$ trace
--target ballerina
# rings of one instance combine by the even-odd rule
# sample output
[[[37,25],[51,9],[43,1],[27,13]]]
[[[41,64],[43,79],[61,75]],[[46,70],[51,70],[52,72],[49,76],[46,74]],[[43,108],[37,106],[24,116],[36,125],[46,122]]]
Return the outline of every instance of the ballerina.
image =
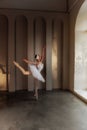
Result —
[[[41,74],[42,69],[43,71],[44,66],[43,62],[45,57],[45,48],[43,48],[42,55],[41,56],[38,54],[35,55],[35,61],[34,62],[26,59],[23,59],[24,62],[27,63],[30,69],[30,72],[29,70],[27,71],[20,65],[18,65],[20,64],[15,61],[13,61],[14,65],[23,73],[21,74],[27,75],[31,75],[31,73],[34,78],[36,82],[41,81],[41,82],[45,82],[45,80]],[[35,86],[35,96],[38,101],[38,86]]]

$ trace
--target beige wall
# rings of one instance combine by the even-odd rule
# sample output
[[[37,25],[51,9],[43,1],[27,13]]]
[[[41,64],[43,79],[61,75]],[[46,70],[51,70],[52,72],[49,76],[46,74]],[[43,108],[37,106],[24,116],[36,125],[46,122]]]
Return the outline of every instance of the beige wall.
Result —
[[[70,10],[69,20],[70,26],[69,25],[70,29],[70,33],[69,44],[69,49],[70,47],[69,52],[69,88],[72,92],[74,88],[74,66],[75,62],[74,64],[75,59],[74,55],[75,57],[75,28],[76,20],[79,10],[81,6],[84,1],[85,0],[80,0],[75,4],[77,5],[73,5],[75,6],[71,9],[73,10]]]
[[[45,45],[46,45],[46,58],[45,71],[44,75],[46,80],[46,85],[45,83],[46,90],[51,90],[55,88],[57,89],[59,88],[68,89],[69,84],[69,69],[68,71],[69,66],[69,62],[68,43],[68,14],[62,13],[42,12],[37,11],[17,10],[10,10],[0,9],[0,14],[6,16],[8,20],[8,34],[7,32],[8,40],[8,65],[9,75],[8,80],[9,78],[8,87],[9,88],[8,90],[12,92],[13,91],[20,90],[24,89],[33,90],[34,86],[34,80],[32,76],[29,76],[28,78],[21,75],[19,71],[14,67],[13,63],[12,63],[14,59],[16,60],[23,66],[27,69],[27,67],[21,62],[22,58],[23,57],[27,57],[32,60],[33,58],[34,60],[34,54],[38,52],[41,53],[42,46]],[[57,35],[55,38],[57,50],[56,51],[56,60],[58,60],[58,64],[56,61],[56,71],[55,69],[56,75],[56,79],[54,80],[52,69],[52,64],[54,64],[52,58],[54,59],[54,57],[52,51],[52,47],[54,46],[54,42],[53,37],[58,34],[58,38]],[[55,24],[53,28],[53,20]],[[42,85],[40,85],[40,88],[42,88]],[[55,84],[53,83],[56,82]],[[56,22],[57,20],[57,24]],[[54,30],[54,34],[53,32]]]

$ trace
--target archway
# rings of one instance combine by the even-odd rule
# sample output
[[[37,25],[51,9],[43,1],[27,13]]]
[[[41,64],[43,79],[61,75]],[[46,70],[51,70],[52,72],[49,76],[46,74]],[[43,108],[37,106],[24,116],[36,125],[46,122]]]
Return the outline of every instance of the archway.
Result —
[[[84,98],[87,99],[87,1],[85,1],[81,7],[78,14],[76,22],[75,31],[75,66],[74,81],[74,91]]]

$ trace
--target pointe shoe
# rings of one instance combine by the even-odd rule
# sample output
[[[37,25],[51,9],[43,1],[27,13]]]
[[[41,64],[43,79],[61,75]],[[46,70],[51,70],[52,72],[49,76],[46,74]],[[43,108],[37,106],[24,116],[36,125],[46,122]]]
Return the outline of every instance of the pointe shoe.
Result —
[[[37,101],[38,99],[38,95],[36,94],[34,94],[34,96],[36,99]]]
[[[38,100],[38,96],[36,96],[36,100]]]

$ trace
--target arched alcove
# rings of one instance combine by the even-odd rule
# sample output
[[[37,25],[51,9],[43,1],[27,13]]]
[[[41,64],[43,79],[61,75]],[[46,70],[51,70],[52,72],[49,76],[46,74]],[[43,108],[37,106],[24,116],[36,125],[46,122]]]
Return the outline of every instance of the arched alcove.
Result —
[[[26,70],[28,69],[26,64],[24,63],[23,62],[23,58],[27,58],[27,50],[28,52],[27,48],[28,44],[27,46],[28,42],[27,44],[28,39],[27,36],[28,36],[27,32],[29,31],[27,31],[28,25],[27,20],[25,16],[18,16],[16,17],[15,26],[15,60],[20,64],[22,64],[20,65],[26,69]],[[15,75],[16,79],[16,90],[23,90],[28,89],[28,76],[23,75],[17,68],[16,70],[16,77]]]
[[[76,21],[75,32],[75,66],[74,81],[74,91],[81,95],[83,97],[87,99],[87,1],[85,1],[81,7],[78,14]]]
[[[6,91],[7,90],[8,82],[8,73],[7,75],[8,71],[7,72],[8,68],[7,70],[8,62],[8,20],[6,16],[2,15],[0,15],[0,91]]]
[[[63,29],[63,25],[61,20],[57,19],[54,19],[52,23],[52,75],[53,81],[52,79],[53,83],[53,89],[57,89],[62,88],[62,72],[63,74],[62,70],[63,64],[62,65],[63,57],[63,53],[62,55],[63,51],[63,40],[62,42],[63,33],[62,35],[63,30],[61,29]]]
[[[40,54],[41,56],[42,52],[43,47],[47,46],[46,45],[46,24],[45,20],[41,17],[37,17],[34,21],[34,53],[36,54]],[[42,74],[45,79],[46,79],[46,60],[44,60],[44,68]],[[40,88],[45,88],[46,84],[45,86],[45,82],[44,84],[42,83],[38,83],[40,84],[39,87]]]

